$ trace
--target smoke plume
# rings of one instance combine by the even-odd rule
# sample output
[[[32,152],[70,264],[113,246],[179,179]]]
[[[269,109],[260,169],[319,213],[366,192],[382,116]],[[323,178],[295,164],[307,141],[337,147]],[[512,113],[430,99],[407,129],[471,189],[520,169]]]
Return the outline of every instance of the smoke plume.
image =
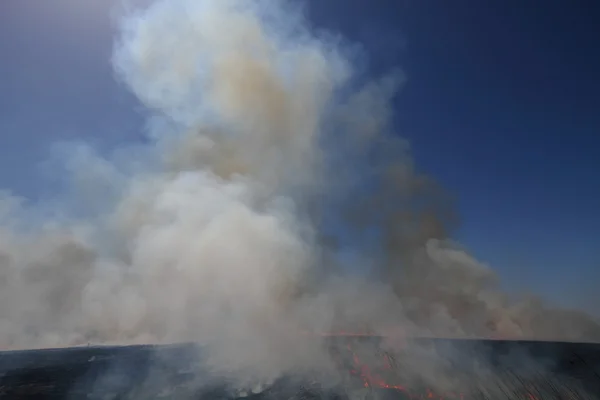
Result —
[[[149,145],[120,149],[112,156],[103,158],[87,146],[68,146],[62,152],[71,185],[64,197],[31,207],[8,193],[2,197],[0,239],[0,347],[4,349],[116,343],[157,343],[191,341],[207,346],[214,368],[244,376],[276,377],[283,372],[325,365],[319,346],[304,333],[346,330],[375,332],[400,331],[405,335],[467,336],[579,340],[599,340],[600,326],[583,313],[549,308],[537,299],[514,302],[500,291],[495,273],[449,240],[457,220],[449,197],[428,177],[420,175],[413,165],[406,142],[393,132],[391,101],[403,79],[399,73],[362,85],[353,67],[356,54],[337,36],[312,33],[298,5],[281,1],[203,0],[158,0],[143,8],[130,10],[120,24],[112,59],[118,80],[147,108]],[[359,269],[367,274],[347,272]]]

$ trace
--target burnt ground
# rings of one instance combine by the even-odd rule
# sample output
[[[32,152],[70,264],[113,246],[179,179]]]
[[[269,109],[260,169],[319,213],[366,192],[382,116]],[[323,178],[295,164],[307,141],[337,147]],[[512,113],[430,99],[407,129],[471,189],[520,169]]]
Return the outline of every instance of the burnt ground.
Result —
[[[558,399],[600,399],[600,344],[552,342],[504,341],[441,339],[415,339],[393,349],[387,348],[385,337],[365,337],[334,336],[326,339],[331,355],[339,367],[340,373],[337,379],[324,382],[324,376],[283,378],[256,394],[236,392],[224,381],[208,378],[209,372],[203,369],[201,350],[192,344],[160,346],[147,345],[112,347],[88,347],[0,352],[0,399],[154,399],[233,399],[245,395],[248,400],[293,399],[462,399],[520,399],[535,400]]]

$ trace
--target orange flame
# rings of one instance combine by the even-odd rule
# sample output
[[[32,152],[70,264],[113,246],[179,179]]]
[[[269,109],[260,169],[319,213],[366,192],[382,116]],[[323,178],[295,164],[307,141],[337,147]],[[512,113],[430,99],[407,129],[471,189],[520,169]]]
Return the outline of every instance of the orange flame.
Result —
[[[429,388],[421,393],[415,393],[411,392],[403,385],[387,383],[379,374],[374,372],[367,364],[363,363],[349,343],[345,346],[352,356],[352,367],[349,372],[352,376],[357,376],[362,380],[363,388],[380,389],[388,389],[403,392],[404,396],[411,400],[465,400],[465,393],[461,392],[451,392],[440,394]],[[378,337],[387,339],[394,338],[397,343],[404,344],[405,337],[400,330],[388,331],[387,334],[379,335],[371,333],[363,333],[339,331],[340,332],[328,332],[314,333],[304,332],[302,333],[310,336],[333,337]],[[384,352],[383,357],[384,364],[382,370],[393,370],[393,357]],[[524,394],[523,399],[530,400],[542,400],[537,396],[532,394],[532,390],[527,390]],[[496,337],[494,339],[506,340],[506,338]]]
[[[387,383],[380,375],[373,373],[367,365],[362,363],[358,355],[354,351],[348,343],[347,349],[351,352],[353,361],[353,368],[350,372],[354,375],[357,375],[362,379],[364,388],[389,389],[401,391],[411,399],[421,399],[444,400],[445,398],[464,399],[464,394],[449,393],[443,396],[436,394],[432,389],[427,389],[425,394],[416,395],[409,392],[407,388],[401,385]],[[386,353],[383,357],[385,364],[384,369],[392,369],[391,361],[389,356]]]
[[[350,371],[351,374],[359,377],[362,381],[365,388],[380,389],[389,389],[403,392],[406,397],[411,400],[465,400],[465,393],[459,392],[451,392],[440,394],[429,388],[426,389],[424,393],[415,393],[411,392],[404,386],[396,384],[391,384],[387,382],[378,374],[372,371],[369,366],[362,362],[360,358],[353,349],[349,343],[346,347],[352,356],[353,365]],[[382,369],[389,370],[393,369],[391,357],[384,353],[383,356],[384,365]],[[524,397],[528,400],[542,400],[533,394],[531,390],[528,390]]]

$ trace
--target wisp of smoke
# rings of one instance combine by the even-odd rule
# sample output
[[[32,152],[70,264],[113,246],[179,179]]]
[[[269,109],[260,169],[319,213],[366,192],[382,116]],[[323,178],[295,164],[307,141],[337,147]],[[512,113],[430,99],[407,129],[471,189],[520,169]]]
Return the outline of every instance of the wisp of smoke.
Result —
[[[596,340],[600,335],[598,324],[584,314],[550,309],[536,300],[513,304],[499,289],[494,273],[448,240],[454,221],[450,199],[428,178],[416,173],[404,142],[391,131],[391,99],[400,81],[396,75],[358,87],[351,54],[335,37],[311,33],[298,6],[281,1],[234,0],[158,0],[128,13],[121,23],[113,61],[117,76],[148,110],[149,148],[119,149],[118,157],[102,158],[86,147],[70,147],[67,168],[72,184],[69,201],[31,210],[9,195],[3,196],[0,235],[0,348],[71,346],[88,343],[156,343],[190,341],[206,346],[215,370],[246,377],[274,378],[287,371],[326,366],[319,344],[304,334],[339,329],[378,332],[399,328],[406,334],[547,338]],[[344,263],[370,271],[367,277],[342,272]]]

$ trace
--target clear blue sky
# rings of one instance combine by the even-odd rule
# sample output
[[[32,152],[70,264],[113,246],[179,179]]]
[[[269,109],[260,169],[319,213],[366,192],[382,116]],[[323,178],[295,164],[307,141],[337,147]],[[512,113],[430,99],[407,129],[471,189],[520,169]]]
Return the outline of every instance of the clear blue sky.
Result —
[[[397,123],[403,135],[410,139],[418,165],[436,178],[457,197],[463,224],[457,237],[481,259],[488,262],[504,277],[507,287],[529,287],[557,301],[589,308],[599,301],[600,271],[600,56],[597,27],[600,16],[600,5],[597,1],[433,0],[328,0],[311,2],[310,15],[316,25],[336,30],[353,40],[361,41],[370,54],[369,68],[376,73],[400,64],[410,80],[397,100]],[[50,188],[39,162],[47,157],[49,145],[58,139],[87,139],[106,149],[122,142],[141,138],[141,120],[134,101],[113,83],[110,65],[111,37],[107,0],[3,0],[0,4],[0,186],[34,198]]]

